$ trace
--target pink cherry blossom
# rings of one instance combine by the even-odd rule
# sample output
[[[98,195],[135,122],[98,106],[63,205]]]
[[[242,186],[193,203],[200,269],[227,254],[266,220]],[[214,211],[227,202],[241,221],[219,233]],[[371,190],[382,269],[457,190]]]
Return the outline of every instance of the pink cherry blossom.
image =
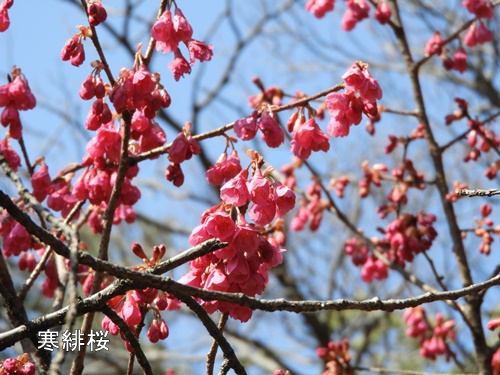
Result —
[[[159,341],[160,337],[160,328],[159,323],[157,319],[153,319],[153,320],[147,332],[147,336],[150,342],[152,343],[156,343]]]
[[[177,48],[174,52],[174,54],[175,58],[173,62],[168,63],[168,67],[169,69],[172,73],[176,81],[179,81],[180,77],[191,73],[191,69],[190,65],[186,59],[184,57],[181,52],[179,48]]]
[[[0,150],[11,167],[16,172],[21,164],[21,160],[20,157],[17,153],[10,145],[9,139],[7,138],[0,141]]]
[[[226,203],[231,204],[238,207],[243,205],[249,200],[250,196],[247,186],[248,171],[245,169],[238,173],[235,177],[230,180],[223,185],[220,191],[220,196]]]
[[[153,79],[152,74],[148,71],[146,66],[142,63],[139,68],[133,74],[132,78],[132,82],[134,89],[135,93],[139,95],[143,95],[150,94],[155,88],[156,84]]]
[[[253,139],[256,134],[258,129],[257,120],[257,112],[253,112],[252,114],[242,119],[238,120],[234,123],[234,130],[237,136],[244,141]]]
[[[176,50],[178,46],[179,42],[178,36],[173,23],[172,16],[170,10],[166,10],[156,21],[152,28],[151,35],[156,41],[156,49],[164,53],[172,52]]]
[[[15,139],[20,139],[22,134],[22,125],[20,119],[19,112],[13,104],[8,104],[3,111],[0,118],[0,123],[5,127],[10,126],[10,136]]]
[[[193,33],[193,29],[179,8],[176,8],[174,12],[173,25],[176,35],[179,41],[186,42],[191,39]]]
[[[207,231],[213,238],[217,238],[224,242],[229,239],[233,236],[235,229],[235,225],[228,213],[224,212],[216,212],[211,214],[204,222]]]
[[[276,215],[276,205],[272,202],[266,202],[261,204],[253,204],[249,211],[249,215],[252,220],[256,223],[260,225],[264,226],[268,224],[273,220]]]
[[[291,145],[291,151],[298,157],[302,159],[307,159],[310,155],[312,151],[322,151],[326,152],[329,150],[330,146],[328,138],[318,126],[314,118],[312,118],[300,125],[293,131]]]
[[[366,83],[367,78],[363,72],[362,67],[359,63],[355,63],[350,66],[346,72],[342,75],[342,79],[344,79],[346,88],[352,91],[357,91],[361,90]]]
[[[353,30],[356,24],[369,16],[369,11],[370,9],[368,3],[364,0],[346,0],[346,4],[348,8],[344,14],[341,21],[341,26],[343,30],[348,31]]]
[[[197,58],[200,62],[209,61],[212,59],[213,54],[212,49],[213,51],[213,45],[207,45],[206,43],[192,39],[191,39],[185,43],[189,51],[190,57],[190,64],[193,66]]]
[[[139,308],[138,307],[136,302],[131,298],[127,298],[121,310],[120,314],[124,321],[131,327],[132,327],[140,323],[142,319],[142,316]]]
[[[327,12],[333,11],[334,10],[335,0],[308,0],[308,1],[305,6],[305,8],[308,12],[313,13],[315,17],[319,18],[323,18]]]
[[[493,18],[494,13],[492,8],[487,0],[462,0],[462,6],[466,7],[469,12],[473,14],[479,18],[484,18],[489,19]]]
[[[373,257],[369,257],[362,267],[361,276],[363,281],[369,283],[375,279],[380,280],[385,280],[388,276],[388,266],[379,259]]]
[[[108,105],[101,99],[96,99],[93,103],[87,117],[85,125],[88,130],[96,130],[100,128],[102,124],[109,123],[112,119],[112,115]]]
[[[383,94],[377,80],[372,77],[369,71],[366,68],[362,70],[366,78],[366,82],[360,90],[360,96],[362,100],[369,103],[373,103],[382,98]]]
[[[250,199],[253,203],[260,204],[264,204],[268,202],[270,198],[271,186],[270,182],[262,176],[260,169],[256,169],[252,179],[247,182],[248,191],[250,195]]]
[[[376,10],[374,14],[375,20],[376,18],[378,22],[383,25],[387,23],[390,19],[392,15],[392,13],[391,9],[385,0],[383,0],[378,2]]]
[[[103,22],[107,19],[107,13],[105,9],[102,5],[100,0],[91,0],[87,9],[88,16],[90,25],[95,26],[96,26]]]
[[[12,220],[9,225],[2,225],[0,232],[3,238],[3,245],[2,249],[4,256],[8,257],[12,255],[16,256],[23,252],[24,252],[33,247],[31,236],[23,226],[17,222]]]
[[[88,100],[92,99],[95,95],[95,88],[93,75],[89,74],[85,81],[82,84],[79,92],[79,96],[84,100]]]
[[[160,324],[160,339],[162,340],[166,339],[169,335],[169,330],[167,325],[165,321],[166,320],[161,319]],[[180,309],[180,304],[179,307]]]
[[[167,138],[165,133],[158,123],[154,121],[152,121],[149,128],[145,129],[147,130],[141,134],[139,138],[139,147],[138,152],[146,152],[151,150],[157,147],[159,147],[165,144]]]
[[[151,121],[145,114],[143,109],[140,109],[135,111],[132,117],[131,126],[132,130],[141,133],[145,132],[151,125]]]
[[[280,183],[281,182],[276,182],[273,184],[274,192],[274,201],[276,205],[277,209],[277,216],[282,217],[294,208],[296,199],[295,193],[287,186]]]
[[[275,118],[272,112],[264,111],[258,123],[258,125],[262,133],[262,138],[268,146],[272,148],[276,148],[284,142],[284,132]]]
[[[165,176],[167,180],[173,182],[174,186],[179,187],[183,185],[184,181],[184,175],[182,170],[180,164],[176,163],[171,163],[167,168],[165,171]]]
[[[33,194],[38,201],[41,202],[45,199],[47,195],[51,190],[51,180],[48,172],[48,168],[45,164],[40,167],[40,169],[31,176],[31,182],[33,189]]]
[[[492,31],[487,28],[482,21],[480,21],[476,36],[478,44],[482,44],[493,40],[493,35]]]
[[[215,186],[220,186],[225,182],[236,176],[241,170],[241,166],[239,158],[236,150],[233,150],[229,159],[226,152],[222,153],[215,165],[208,169],[206,173],[207,181],[211,184]]]
[[[176,138],[172,143],[172,145],[169,150],[169,160],[174,163],[182,163],[183,161],[191,159],[192,155],[198,155],[201,151],[200,147],[198,143],[190,134],[186,135],[186,134],[183,130]]]
[[[10,24],[10,20],[8,14],[8,10],[4,7],[0,6],[0,32],[4,32],[5,31],[9,28]]]
[[[10,99],[13,103],[16,108],[20,110],[28,110],[33,109],[36,105],[36,100],[29,87],[28,82],[19,75],[17,75],[14,79],[8,86],[8,94]]]
[[[327,107],[329,111],[332,116],[328,124],[328,132],[331,136],[336,137],[343,137],[349,135],[349,126],[351,125],[350,121],[346,118],[346,113],[349,108],[350,101],[348,96],[346,94],[338,93],[334,92],[327,95],[326,99]]]
[[[466,51],[462,48],[458,48],[455,52],[453,56],[453,69],[456,70],[461,73],[465,72],[465,71],[467,67],[467,55]]]
[[[436,31],[434,34],[425,45],[425,52],[426,56],[429,56],[435,54],[439,55],[442,53],[442,49],[444,42],[443,38],[441,36],[440,32]]]
[[[493,39],[493,35],[491,31],[487,29],[482,21],[480,21],[478,26],[476,26],[476,22],[472,23],[464,36],[464,44],[469,47],[473,47],[478,44],[482,44],[490,41]]]

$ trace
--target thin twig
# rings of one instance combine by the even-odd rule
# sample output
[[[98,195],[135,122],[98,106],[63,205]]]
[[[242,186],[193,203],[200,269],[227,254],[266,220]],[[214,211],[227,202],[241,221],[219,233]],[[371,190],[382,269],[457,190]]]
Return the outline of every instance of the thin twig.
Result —
[[[153,375],[152,368],[143,351],[137,337],[136,337],[127,324],[112,308],[105,304],[101,310],[113,323],[117,325],[120,330],[128,341],[130,345],[134,350],[134,353],[139,363],[147,375]]]
[[[330,88],[308,97],[300,99],[291,103],[278,107],[272,109],[273,113],[276,113],[294,108],[305,106],[311,101],[325,96],[330,93],[339,91],[345,87],[343,82]],[[156,148],[147,152],[142,153],[138,155],[132,156],[128,159],[132,163],[136,163],[168,153],[172,143]],[[192,137],[198,141],[200,141],[222,135],[233,128],[235,123],[233,122],[212,130]]]
[[[214,338],[220,347],[224,354],[224,357],[228,362],[229,367],[233,369],[236,374],[242,375],[246,375],[246,371],[236,356],[231,346],[217,326],[212,320],[204,308],[199,304],[189,295],[176,292],[171,292],[175,297],[184,303],[193,311],[201,322],[205,327],[210,335]]]
[[[486,189],[488,190],[480,189],[460,189],[454,192],[460,196],[466,196],[470,197],[481,196],[486,196],[490,197],[491,196],[500,194],[500,189]]]
[[[216,356],[218,348],[218,344],[216,340],[214,340],[211,346],[207,355],[207,367],[206,374],[208,375],[212,375],[213,373]],[[223,330],[228,319],[228,313],[222,313],[220,317],[219,323],[218,326],[219,331],[222,333]]]

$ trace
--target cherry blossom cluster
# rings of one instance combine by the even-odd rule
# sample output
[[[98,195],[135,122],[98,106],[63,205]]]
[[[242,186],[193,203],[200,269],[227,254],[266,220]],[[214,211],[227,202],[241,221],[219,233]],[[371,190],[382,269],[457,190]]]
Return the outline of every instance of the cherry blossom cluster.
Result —
[[[463,38],[463,43],[468,47],[473,47],[493,40],[493,33],[484,24],[483,19],[487,20],[492,19],[494,14],[493,9],[487,0],[464,0],[462,4],[469,12],[477,18],[471,24]],[[450,58],[449,51],[444,45],[449,42],[443,39],[439,31],[434,33],[425,46],[425,52],[426,56],[437,55],[441,60],[444,68],[448,70],[455,70],[463,74],[467,67],[467,53],[462,46],[457,48]]]
[[[436,313],[436,321],[434,327],[432,328],[426,316],[425,312],[421,306],[406,309],[403,314],[403,318],[407,325],[406,335],[420,340],[420,355],[424,358],[436,360],[437,356],[445,355],[447,361],[453,354],[449,346],[449,340],[453,341],[457,338],[454,331],[455,325],[455,320],[445,320],[440,313]]]
[[[303,111],[295,111],[288,121],[288,131],[292,133],[291,150],[294,154],[294,155],[303,160],[308,159],[312,152],[316,152],[320,151],[327,152],[330,147],[329,140],[328,138],[319,127],[316,122],[314,117],[311,117],[306,121]]]
[[[240,160],[238,154],[236,150],[232,150],[231,155],[228,157],[226,150],[222,153],[214,165],[207,170],[206,175],[207,180],[210,184],[215,186],[219,186],[235,177],[242,169]]]
[[[87,9],[89,24],[93,26],[97,26],[101,23],[105,22],[107,18],[107,13],[105,9],[102,5],[100,0],[88,0],[88,5]]]
[[[9,136],[15,139],[20,139],[22,135],[22,126],[19,113],[20,110],[24,111],[32,109],[36,106],[36,99],[31,91],[27,81],[23,76],[21,72],[21,69],[14,67],[9,77],[9,83],[0,86],[0,107],[5,107],[2,112],[0,119],[0,123],[5,127],[9,126]]]
[[[388,171],[388,167],[384,164],[380,163],[374,164],[370,169],[368,160],[361,163],[361,167],[364,173],[363,179],[359,181],[359,195],[363,198],[369,196],[371,184],[380,187],[382,180],[394,180],[394,185],[387,197],[389,203],[377,207],[377,212],[381,218],[385,218],[389,213],[399,211],[402,206],[408,203],[407,193],[410,188],[416,188],[422,191],[425,187],[423,173],[417,171],[414,167],[413,162],[409,159],[405,159],[399,168],[394,168],[389,176],[384,173]],[[390,143],[386,148],[386,152],[391,152],[399,141],[395,136],[390,136]]]
[[[365,159],[361,164],[362,171],[364,172],[364,176],[362,180],[360,180],[358,184],[359,188],[359,195],[363,198],[367,197],[370,193],[371,187],[371,183],[377,187],[381,187],[381,181],[383,177],[383,172],[387,172],[388,168],[385,164],[379,163],[374,164],[370,169],[369,165],[369,161]]]
[[[5,210],[0,217],[0,236],[3,238],[2,251],[3,256],[7,258],[11,256],[20,256],[17,265],[20,270],[32,272],[35,268],[38,262],[36,255],[40,258],[47,250],[37,242],[33,240],[31,236],[22,225],[10,217]],[[53,257],[50,257],[45,264],[44,271],[46,278],[42,284],[42,294],[49,298],[53,297],[55,289],[59,286],[59,281],[54,259]]]
[[[375,249],[388,260],[396,263],[404,268],[407,262],[412,262],[415,256],[429,249],[438,234],[432,224],[437,220],[434,215],[421,212],[416,215],[405,213],[400,214],[398,218],[389,224],[383,232],[384,238],[379,238],[375,237],[370,240]],[[388,277],[388,265],[374,255],[370,253],[368,246],[365,241],[358,237],[354,237],[347,240],[344,246],[344,251],[350,256],[354,265],[362,267],[361,274],[363,281],[367,282],[371,282],[376,279],[383,280]]]
[[[337,178],[332,178],[329,185],[331,188],[335,190],[337,197],[342,198],[344,197],[344,191],[347,186],[350,183],[350,179],[346,176],[344,175]]]
[[[345,252],[350,256],[354,265],[362,267],[361,272],[361,277],[363,281],[369,283],[376,279],[379,280],[385,280],[388,276],[388,267],[384,262],[384,261],[371,254],[368,246],[361,238],[353,237],[346,241],[344,248]]]
[[[238,120],[234,123],[234,130],[238,138],[247,141],[253,139],[256,135],[259,128],[261,132],[261,137],[268,147],[273,148],[279,147],[284,141],[284,132],[279,123],[274,112],[273,113],[271,107],[264,103],[262,115],[258,117],[257,110],[250,115],[242,119]]]
[[[369,3],[365,0],[346,0],[347,9],[343,15],[341,23],[341,28],[346,31],[352,31],[359,22],[369,17],[370,7]],[[305,6],[306,10],[318,18],[323,18],[327,12],[334,11],[335,0],[308,0]],[[392,15],[392,11],[385,0],[376,1],[376,8],[374,14],[374,18],[383,25],[389,21]]]
[[[310,231],[316,231],[320,226],[323,216],[323,211],[330,206],[327,201],[321,199],[321,186],[316,182],[312,182],[306,189],[306,196],[300,200],[300,207],[296,215],[292,220],[290,224],[290,228],[295,231],[301,231],[308,222]]]
[[[467,54],[465,50],[461,47],[457,48],[454,53],[452,57],[449,56],[448,50],[444,48],[445,42],[441,35],[440,31],[436,31],[432,37],[428,40],[424,48],[426,56],[437,55],[441,59],[443,66],[446,70],[455,70],[462,73],[466,70],[467,62]]]
[[[69,61],[72,65],[77,67],[83,64],[85,60],[85,53],[82,41],[91,36],[92,34],[90,27],[78,26],[77,28],[81,31],[76,34],[65,43],[61,52],[61,57],[62,61]]]
[[[349,133],[349,129],[352,124],[357,125],[361,122],[363,112],[370,118],[375,117],[379,114],[376,101],[382,99],[382,91],[377,81],[371,75],[368,70],[368,65],[361,62],[355,62],[346,72],[342,77],[345,81],[346,93],[340,93],[334,92],[327,95],[326,100],[326,104],[329,111],[332,116],[328,124],[328,133],[334,137],[346,137]]]
[[[338,342],[329,342],[327,347],[320,347],[316,349],[317,356],[325,362],[325,366],[326,368],[322,375],[350,375],[354,374],[354,370],[350,366],[351,357],[349,353],[349,342],[347,338],[345,338]]]
[[[255,95],[251,95],[248,100],[249,102],[249,106],[257,110],[265,103],[269,103],[273,106],[281,106],[284,95],[283,90],[277,86],[271,86],[266,88],[263,84],[259,77],[253,77],[252,81],[260,90],[259,94]]]
[[[468,102],[462,98],[456,97],[455,96],[454,101],[457,105],[458,109],[453,112],[452,113],[445,116],[445,124],[448,125],[452,124],[455,121],[457,121],[467,116],[468,112]]]
[[[20,157],[16,151],[11,147],[9,137],[7,137],[1,140],[0,141],[0,150],[9,164],[11,168],[16,172],[21,165],[21,161]]]
[[[382,91],[377,81],[372,77],[367,68],[367,64],[355,62],[342,77],[345,81],[346,93],[340,93],[333,92],[327,95],[325,103],[318,111],[313,110],[310,106],[298,108],[289,118],[287,124],[287,130],[292,134],[291,149],[295,156],[304,160],[308,159],[312,152],[322,151],[327,152],[330,147],[328,138],[318,125],[315,119],[322,119],[324,115],[324,110],[328,109],[332,117],[329,122],[327,131],[330,135],[336,137],[348,136],[350,125],[361,123],[362,113],[366,114],[372,123],[378,121],[380,117],[376,101],[382,98]],[[285,135],[273,110],[276,106],[280,106],[284,95],[282,90],[275,86],[265,88],[259,78],[253,78],[254,83],[261,89],[260,94],[250,97],[250,106],[255,109],[253,113],[234,123],[234,130],[237,137],[245,141],[253,139],[260,129],[261,137],[268,147],[277,148],[284,142]],[[305,95],[299,92],[295,95],[296,99],[302,99]],[[307,120],[305,113],[307,107],[309,115]]]
[[[82,40],[92,36],[92,27],[78,26],[80,32],[76,34],[66,42],[61,52],[61,58],[64,62],[69,60],[71,64],[78,67],[85,61],[85,53]],[[97,26],[107,20],[107,13],[100,0],[88,0],[87,12],[89,24],[93,27]]]
[[[37,261],[33,253],[27,251],[35,247],[39,247],[35,241],[33,241],[30,235],[22,225],[13,219],[4,211],[0,216],[0,235],[3,241],[2,246],[2,253],[5,258],[12,256],[17,256],[21,255],[18,265],[20,270],[24,270],[29,269],[30,273],[35,268]]]
[[[165,320],[161,317],[160,312],[166,310],[176,310],[180,308],[180,302],[165,292],[152,288],[148,288],[140,290],[132,290],[127,292],[126,295],[119,295],[108,301],[108,305],[116,311],[117,313],[127,324],[137,338],[140,332],[139,327],[145,322],[145,318],[148,312],[152,312],[153,318],[147,332],[147,336],[150,342],[154,343],[167,338],[169,334],[169,330]],[[139,243],[132,243],[132,252],[144,262],[142,264],[131,269],[138,271],[144,271],[160,263],[166,251],[165,245],[154,246],[152,252],[152,257],[148,257]],[[108,331],[114,335],[120,334],[128,350],[134,352],[129,342],[116,324],[112,322],[110,318],[105,316],[102,321],[101,325],[103,329]],[[91,285],[94,275],[91,271],[87,277],[86,285]]]
[[[488,152],[491,150],[500,146],[500,139],[491,128],[486,128],[483,124],[478,121],[472,120],[468,120],[468,126],[470,127],[470,131],[467,136],[467,142],[469,147],[469,152],[464,158],[464,162],[473,161],[477,161],[481,155],[482,152]],[[498,170],[494,164],[486,170],[485,175],[487,178],[492,179],[496,177]]]
[[[19,256],[17,266],[22,271],[26,271],[33,272],[39,261],[47,250],[43,245],[33,239],[33,238],[22,225],[10,217],[5,210],[0,216],[0,236],[3,240],[2,247],[2,253],[4,257]],[[59,279],[54,256],[49,256],[44,265],[44,271],[46,278],[41,286],[41,291],[44,296],[48,298],[53,298],[55,291],[59,285]],[[89,267],[82,265],[78,265],[79,272],[86,273]],[[85,250],[85,244],[79,243],[80,250]],[[67,271],[69,268],[69,261],[65,264]]]
[[[415,255],[419,254],[427,250],[431,247],[432,243],[437,236],[437,232],[433,226],[437,218],[432,214],[428,214],[420,212],[416,215],[405,213],[400,214],[398,218],[388,225],[385,231],[385,238],[376,244],[384,249],[384,253],[389,260],[397,262],[400,266],[404,267],[406,262],[412,262]],[[389,244],[389,248],[385,247]]]
[[[105,98],[109,98],[119,116],[126,111],[132,112],[129,149],[130,155],[149,151],[164,144],[166,140],[165,132],[154,119],[157,111],[170,105],[170,97],[160,82],[159,73],[151,74],[142,62],[130,70],[123,68],[113,88],[101,80],[100,73],[104,67],[97,61],[92,63],[94,70],[82,84],[79,94],[82,99],[87,100],[95,98],[86,120],[86,128],[97,133],[86,146],[87,153],[82,162],[82,166],[87,168],[74,183],[73,190],[70,191],[69,181],[71,177],[59,179],[61,193],[57,194],[63,199],[64,203],[88,200],[92,204],[88,220],[88,224],[96,234],[102,231],[102,216],[106,209],[117,174],[120,156],[120,150],[122,139],[122,127],[115,125],[113,117]],[[137,164],[127,170],[113,223],[117,224],[124,220],[129,223],[134,222],[136,215],[132,207],[139,199],[141,195],[139,189],[132,184],[132,180],[139,172]],[[61,204],[65,216],[67,204]],[[56,211],[61,209],[51,207],[50,197],[48,205]]]
[[[193,137],[190,132],[191,127],[191,123],[187,122],[183,128],[183,129],[174,140],[169,150],[169,154],[168,158],[171,163],[170,164],[165,171],[165,176],[167,180],[173,182],[174,186],[179,187],[184,183],[184,175],[181,167],[181,163],[192,158],[192,156],[200,154],[201,149],[197,141]]]
[[[407,147],[411,141],[418,139],[424,138],[424,124],[419,124],[416,129],[413,130],[409,137],[398,137],[391,134],[388,136],[389,140],[388,144],[384,147],[384,153],[389,154],[393,152],[398,146],[403,146]]]
[[[469,12],[480,20],[473,22],[464,36],[464,42],[466,46],[471,47],[491,41],[493,38],[493,34],[491,30],[487,29],[484,24],[483,19],[489,20],[493,18],[494,12],[490,4],[487,0],[464,0],[462,4]]]
[[[409,159],[405,159],[401,167],[393,169],[391,173],[396,180],[394,187],[391,190],[388,195],[388,201],[396,207],[406,204],[408,200],[407,196],[407,192],[410,187],[416,188],[422,191],[425,187],[425,184],[423,180],[423,173],[417,172],[414,167],[413,162]],[[385,211],[384,216],[390,210],[390,209]]]
[[[445,116],[445,120],[446,126],[464,118],[467,118],[467,122],[469,129],[466,138],[469,149],[466,156],[463,158],[464,162],[477,161],[483,153],[493,150],[497,150],[500,146],[500,138],[491,127],[487,127],[486,124],[476,119],[472,119],[468,112],[468,102],[460,98],[454,98],[455,102],[457,103],[458,109],[451,113]],[[490,167],[486,169],[485,176],[489,179],[495,178],[500,168],[500,161],[497,160],[490,165]]]
[[[6,211],[3,211],[0,217],[0,234],[3,240],[2,247],[2,252],[5,257],[16,256],[34,247],[34,244],[30,235],[22,225],[10,217]]]
[[[481,219],[474,219],[476,228],[473,231],[474,234],[482,240],[479,246],[479,252],[482,254],[489,255],[491,250],[491,245],[494,241],[492,234],[500,235],[500,226],[494,226],[494,222],[489,215],[492,213],[492,208],[490,205],[483,203],[480,207]],[[466,234],[466,232],[462,232],[464,237]]]
[[[194,246],[210,239],[215,238],[228,243],[227,247],[190,262],[190,271],[180,279],[181,283],[205,289],[236,293],[243,293],[252,297],[263,292],[268,280],[268,269],[275,267],[282,262],[282,250],[278,247],[284,245],[284,234],[281,229],[277,235],[271,237],[265,227],[277,217],[282,217],[294,207],[295,195],[290,188],[273,179],[270,168],[260,171],[263,160],[255,151],[249,151],[254,172],[250,179],[248,169],[243,169],[221,187],[220,195],[223,202],[205,211],[202,215],[200,225],[194,228],[189,238],[189,243]],[[199,301],[210,314],[217,310],[228,313],[232,317],[244,322],[251,318],[252,312],[250,308],[220,301]],[[248,223],[245,217],[246,212],[255,224]],[[279,224],[270,229],[278,228]]]
[[[164,53],[174,52],[174,61],[169,63],[168,67],[177,82],[185,74],[191,74],[191,68],[197,59],[201,62],[210,61],[213,55],[212,46],[192,38],[193,30],[191,26],[181,11],[174,2],[175,8],[173,18],[171,11],[168,9],[157,19],[151,30],[152,37],[156,40],[156,49]],[[183,55],[179,47],[180,42],[183,42],[189,51],[190,61],[188,62]]]
[[[8,29],[10,25],[10,21],[8,13],[8,9],[12,7],[14,0],[3,0],[1,4],[0,5],[0,32],[4,32]]]
[[[36,372],[35,364],[30,361],[29,354],[25,353],[15,358],[8,358],[0,362],[0,375],[34,375]]]

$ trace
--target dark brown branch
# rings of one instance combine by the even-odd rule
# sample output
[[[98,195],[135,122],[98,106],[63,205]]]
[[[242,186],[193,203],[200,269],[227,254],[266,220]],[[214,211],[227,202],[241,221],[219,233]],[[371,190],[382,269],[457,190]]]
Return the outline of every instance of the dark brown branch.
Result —
[[[117,295],[121,295],[128,290],[150,287],[165,291],[180,299],[179,295],[190,296],[208,301],[215,300],[229,302],[249,307],[253,310],[260,310],[269,312],[284,311],[298,313],[325,311],[343,311],[347,310],[368,311],[385,311],[390,312],[437,301],[453,301],[469,295],[475,295],[494,286],[500,285],[500,274],[486,281],[470,286],[455,290],[424,294],[410,298],[382,300],[377,297],[366,300],[357,301],[344,299],[328,300],[288,301],[284,299],[267,300],[249,297],[241,293],[229,293],[209,291],[180,284],[169,278],[132,270],[130,275],[135,281],[127,280],[119,281],[96,294],[77,303],[77,310],[79,316],[89,312],[98,310],[110,299]],[[63,322],[68,308],[66,307],[58,311],[30,321],[25,324],[4,333],[0,333],[0,351],[12,345],[21,339],[26,337],[31,333],[46,329]]]
[[[106,304],[100,309],[113,323],[117,325],[120,330],[128,341],[130,345],[134,350],[134,353],[139,363],[143,369],[145,374],[149,375],[153,375],[152,368],[143,351],[137,337],[136,337],[127,324],[113,309]]]
[[[213,373],[216,356],[218,348],[218,343],[215,339],[211,346],[207,355],[207,366],[206,375],[212,375]],[[226,323],[228,319],[228,313],[222,313],[219,321],[218,328],[221,333],[223,332]]]
[[[453,252],[455,256],[457,269],[463,286],[467,287],[474,283],[454,208],[453,204],[445,198],[449,191],[442,158],[442,153],[436,140],[428,117],[420,81],[419,70],[425,59],[417,63],[414,62],[409,44],[402,22],[397,1],[391,0],[394,11],[395,26],[393,29],[399,46],[400,52],[406,64],[407,72],[411,82],[412,90],[419,121],[424,127],[424,135],[434,168],[436,176],[436,186],[439,192],[443,210],[445,214],[449,232],[453,245]],[[482,297],[478,295],[469,295],[466,299],[466,304],[463,310],[466,317],[466,323],[472,335],[479,366],[480,372],[487,374],[491,373],[491,352],[486,342],[482,323],[481,310]],[[461,29],[451,37],[458,36]],[[462,27],[467,28],[467,24]]]

